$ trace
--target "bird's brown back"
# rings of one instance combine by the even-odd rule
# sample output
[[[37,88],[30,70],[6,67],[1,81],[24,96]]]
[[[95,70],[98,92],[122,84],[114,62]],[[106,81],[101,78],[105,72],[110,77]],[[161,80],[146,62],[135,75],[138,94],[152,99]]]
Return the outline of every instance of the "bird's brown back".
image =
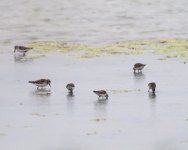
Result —
[[[134,68],[141,67],[141,66],[145,66],[145,64],[140,63],[136,63],[134,66]]]
[[[106,94],[106,91],[105,90],[101,90],[99,91],[92,91],[95,93],[102,94]]]
[[[38,84],[44,84],[42,83],[47,82],[47,79],[38,79],[40,80],[30,81],[29,82],[29,83]]]

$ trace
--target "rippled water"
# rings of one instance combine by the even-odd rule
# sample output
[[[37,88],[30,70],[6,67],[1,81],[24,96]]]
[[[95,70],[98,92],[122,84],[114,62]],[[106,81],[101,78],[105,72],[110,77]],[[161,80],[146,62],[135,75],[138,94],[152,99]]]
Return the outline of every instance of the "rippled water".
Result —
[[[3,49],[12,48],[13,45],[18,44],[24,44],[29,41],[38,40],[61,40],[65,42],[95,44],[103,44],[131,39],[170,37],[187,37],[188,33],[188,20],[186,19],[188,12],[188,1],[184,0],[109,0],[39,0],[34,0],[30,1],[26,0],[1,0],[0,7],[1,13],[0,17],[1,17],[0,31],[1,35],[0,40],[0,48]]]

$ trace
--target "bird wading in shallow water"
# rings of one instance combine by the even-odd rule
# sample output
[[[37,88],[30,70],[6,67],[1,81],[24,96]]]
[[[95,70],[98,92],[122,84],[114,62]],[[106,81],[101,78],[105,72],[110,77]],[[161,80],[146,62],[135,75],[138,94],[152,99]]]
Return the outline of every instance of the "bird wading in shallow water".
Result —
[[[105,99],[107,100],[109,96],[108,95],[106,91],[104,90],[100,90],[96,91],[92,91],[99,96],[99,100],[100,98]]]
[[[133,68],[134,72],[138,71],[138,72],[142,71],[142,70],[146,65],[147,64],[137,63],[136,63]]]
[[[155,82],[150,82],[148,85],[149,88],[148,93],[151,89],[152,91],[152,93],[155,94],[156,84]]]
[[[75,87],[76,86],[72,83],[70,83],[66,85],[67,90],[68,88],[69,93],[73,93],[73,91]]]
[[[16,52],[23,53],[24,56],[29,50],[34,49],[31,47],[19,46],[15,46],[14,49],[14,54]]]
[[[50,79],[38,79],[40,80],[30,81],[28,82],[31,83],[37,86],[37,88],[38,90],[40,86],[42,88],[48,85],[51,87],[51,83]]]

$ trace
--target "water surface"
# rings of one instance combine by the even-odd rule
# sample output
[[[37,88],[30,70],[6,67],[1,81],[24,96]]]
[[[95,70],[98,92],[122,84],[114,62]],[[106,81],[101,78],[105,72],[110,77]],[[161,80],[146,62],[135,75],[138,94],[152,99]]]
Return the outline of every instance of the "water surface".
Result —
[[[15,59],[13,54],[0,54],[0,67],[1,71],[0,78],[0,87],[1,91],[0,98],[0,147],[4,150],[16,149],[23,150],[34,150],[84,150],[88,149],[95,150],[102,150],[107,149],[112,150],[116,149],[121,150],[129,149],[134,150],[188,150],[188,114],[187,107],[188,103],[187,99],[188,95],[187,90],[187,65],[173,59],[167,60],[158,60],[161,56],[146,55],[132,56],[112,56],[87,59],[78,59],[57,53],[49,54],[45,57],[39,59],[20,61],[19,59]],[[37,91],[35,86],[28,83],[29,80],[34,80],[41,78],[50,78],[52,82],[52,87]],[[109,94],[109,101],[98,101],[97,96],[91,91],[105,88]],[[138,74],[134,74],[132,68],[133,64],[138,61],[147,64],[142,73]],[[147,93],[148,88],[147,84],[154,81],[158,84],[155,97]],[[65,87],[68,82],[73,82],[76,86],[74,95],[69,95]]]
[[[52,0],[34,0],[30,1],[26,0],[1,0],[0,8],[1,12],[1,18],[0,31],[1,35],[0,40],[0,49],[12,49],[13,46],[19,44],[23,45],[28,42],[35,40],[59,40],[72,43],[81,43],[98,45],[99,44],[104,44],[134,39],[139,39],[173,37],[187,37],[188,33],[188,21],[186,18],[188,13],[187,4],[188,6],[188,1],[184,0],[116,0]]]

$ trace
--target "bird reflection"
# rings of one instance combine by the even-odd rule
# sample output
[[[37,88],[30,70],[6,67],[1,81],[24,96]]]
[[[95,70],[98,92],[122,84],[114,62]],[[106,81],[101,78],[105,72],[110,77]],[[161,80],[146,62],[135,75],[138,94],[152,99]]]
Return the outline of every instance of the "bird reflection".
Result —
[[[16,63],[18,60],[18,62],[22,60],[25,56],[23,55],[16,55],[15,53],[14,58],[14,59]]]
[[[99,111],[100,112],[105,112],[106,111],[106,107],[108,103],[108,101],[104,100],[98,100],[94,102],[95,110]]]
[[[141,72],[134,72],[133,74],[135,83],[138,84],[139,83],[143,83],[145,79],[145,75]]]
[[[43,88],[41,89],[36,89],[33,93],[34,95],[43,96],[47,96],[51,95],[51,91],[52,90]]]
[[[138,78],[143,78],[144,76],[145,75],[141,72],[133,72],[133,73],[136,79],[137,78],[140,79]]]
[[[67,100],[73,100],[74,98],[74,93],[73,92],[69,92],[67,95]]]
[[[70,112],[74,112],[74,107],[75,101],[74,100],[74,96],[73,92],[70,92],[66,95],[67,101],[66,100],[67,108]]]
[[[154,101],[156,98],[156,94],[152,92],[148,92],[149,99]]]
[[[94,103],[97,105],[105,105],[109,102],[105,99],[96,99],[98,100]]]
[[[22,62],[31,61],[32,59],[27,58],[27,56],[20,54],[15,54],[14,57],[14,61],[17,62]]]

